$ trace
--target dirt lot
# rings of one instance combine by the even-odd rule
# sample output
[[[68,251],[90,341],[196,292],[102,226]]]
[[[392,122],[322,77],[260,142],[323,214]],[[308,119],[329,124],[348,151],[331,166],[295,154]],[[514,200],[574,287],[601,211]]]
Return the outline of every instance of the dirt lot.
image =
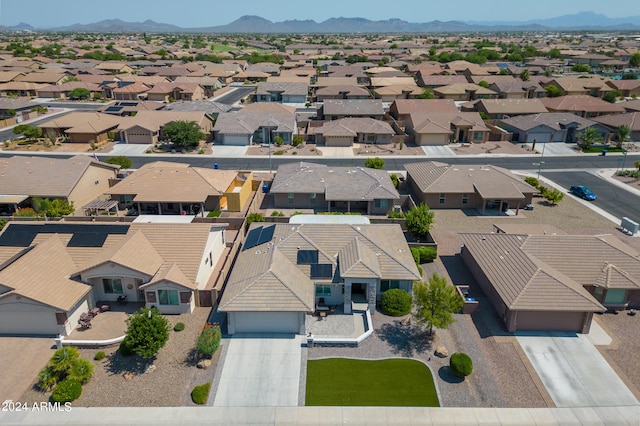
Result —
[[[77,406],[195,406],[189,395],[194,386],[213,381],[219,352],[215,354],[210,368],[206,370],[198,369],[195,365],[194,349],[196,340],[209,316],[211,308],[195,308],[193,313],[187,314],[167,316],[171,328],[168,343],[160,350],[150,370],[149,364],[137,356],[121,357],[117,350],[117,346],[99,349],[81,349],[81,356],[94,362],[94,377],[84,386],[81,397],[72,404]],[[46,401],[51,394],[38,391],[35,387],[35,375],[31,389],[27,390],[20,399],[29,403]],[[103,361],[94,361],[95,354],[100,350],[106,352],[107,356]],[[183,332],[173,332],[173,326],[178,322],[186,323]]]

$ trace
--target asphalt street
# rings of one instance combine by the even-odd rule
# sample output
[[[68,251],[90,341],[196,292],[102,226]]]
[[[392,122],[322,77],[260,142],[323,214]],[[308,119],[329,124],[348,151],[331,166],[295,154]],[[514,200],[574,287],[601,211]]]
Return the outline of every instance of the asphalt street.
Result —
[[[640,224],[640,197],[639,197],[624,189],[612,184],[601,178],[590,173],[582,171],[577,171],[573,172],[547,172],[542,175],[567,189],[574,185],[584,185],[588,187],[597,195],[597,199],[591,202],[592,203],[618,218],[627,217]],[[566,196],[575,196],[567,194]]]
[[[255,86],[244,86],[242,87],[238,87],[234,90],[215,98],[215,102],[221,103],[227,105],[232,105],[239,101],[248,95],[255,90]]]

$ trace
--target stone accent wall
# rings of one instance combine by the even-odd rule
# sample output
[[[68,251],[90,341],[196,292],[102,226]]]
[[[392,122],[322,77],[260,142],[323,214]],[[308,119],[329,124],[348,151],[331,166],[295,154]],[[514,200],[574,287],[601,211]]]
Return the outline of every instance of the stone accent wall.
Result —
[[[370,312],[373,316],[376,310],[376,285],[374,284],[368,284],[367,289],[367,294],[368,308]]]
[[[351,314],[352,312],[352,299],[351,295],[352,291],[352,287],[351,283],[346,283],[345,281],[344,290],[344,313],[347,314]]]

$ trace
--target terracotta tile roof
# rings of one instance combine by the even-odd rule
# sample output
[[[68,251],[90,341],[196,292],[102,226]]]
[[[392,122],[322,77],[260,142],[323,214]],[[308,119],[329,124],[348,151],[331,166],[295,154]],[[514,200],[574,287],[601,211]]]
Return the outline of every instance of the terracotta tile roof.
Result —
[[[451,165],[435,162],[425,162],[421,163],[411,163],[405,164],[405,168],[413,182],[417,185],[420,191],[424,193],[477,193],[486,199],[524,199],[526,193],[534,193],[538,191],[526,183],[519,177],[504,168],[490,165]]]
[[[167,281],[192,290],[197,289],[196,284],[193,280],[189,280],[175,262],[170,264],[164,263],[150,281],[146,284],[139,287],[144,288],[153,285],[162,281]]]
[[[113,116],[109,114],[105,114],[96,112],[71,112],[71,113],[53,118],[37,125],[44,129],[48,128],[61,129],[68,133],[100,133],[109,131],[115,129],[119,123],[119,118]]]
[[[67,159],[18,156],[0,159],[0,193],[6,195],[26,195],[36,197],[58,197],[67,198],[90,167],[97,167],[108,168],[115,171],[119,167],[104,163],[98,162],[85,155],[77,155]]]
[[[542,102],[538,99],[479,99],[476,105],[476,109],[484,109],[489,114],[530,114],[547,113],[548,111]],[[479,108],[481,104],[483,108]]]
[[[410,114],[409,120],[412,122],[414,132],[421,134],[452,134],[451,124],[469,127],[470,131],[487,132],[490,131],[485,125],[479,113],[475,112],[435,113],[423,112],[414,112]]]
[[[512,310],[543,311],[571,311],[602,312],[605,308],[593,298],[579,283],[529,254],[522,246],[529,237],[525,235],[505,234],[461,234],[465,249],[469,251],[505,305]]]
[[[595,118],[593,120],[602,124],[616,128],[624,125],[628,126],[631,131],[640,131],[640,112],[631,112],[633,113],[618,114],[603,116]]]
[[[210,196],[222,196],[237,177],[237,172],[204,168],[191,167],[187,164],[162,162],[153,162],[145,165],[129,176],[108,190],[105,194],[116,195],[134,195],[133,202],[171,202],[176,203],[181,202],[188,203],[203,202]]]

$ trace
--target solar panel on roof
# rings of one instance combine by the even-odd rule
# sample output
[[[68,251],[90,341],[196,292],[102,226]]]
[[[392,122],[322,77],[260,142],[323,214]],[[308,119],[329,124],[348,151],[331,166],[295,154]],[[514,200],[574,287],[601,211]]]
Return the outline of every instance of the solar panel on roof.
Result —
[[[318,250],[298,250],[297,257],[297,264],[301,265],[312,264],[318,264]]]
[[[258,241],[257,245],[259,245],[263,244],[272,240],[274,233],[275,229],[275,225],[271,225],[271,226],[263,228],[259,238]]]
[[[67,247],[102,247],[108,236],[108,233],[97,233],[99,232],[86,233],[75,233],[68,242]]]
[[[245,241],[243,250],[247,250],[251,248],[256,246],[259,240],[261,232],[262,232],[262,226],[255,228],[249,232]]]
[[[108,112],[118,112],[122,110],[124,108],[120,106],[110,106],[103,111]]]
[[[332,264],[321,264],[315,263],[317,264],[311,264],[310,273],[310,278],[332,278],[333,274]]]

